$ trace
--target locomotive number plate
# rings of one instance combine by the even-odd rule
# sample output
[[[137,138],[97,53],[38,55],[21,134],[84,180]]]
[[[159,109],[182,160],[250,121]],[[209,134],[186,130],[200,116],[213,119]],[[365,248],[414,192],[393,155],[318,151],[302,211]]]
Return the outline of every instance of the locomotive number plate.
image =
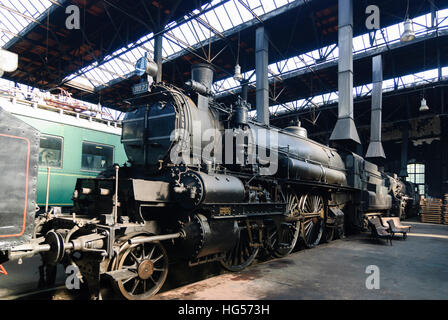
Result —
[[[149,92],[149,83],[147,82],[142,82],[132,86],[132,88],[133,94],[136,95]]]
[[[230,215],[231,213],[231,207],[220,207],[219,211],[220,215]]]

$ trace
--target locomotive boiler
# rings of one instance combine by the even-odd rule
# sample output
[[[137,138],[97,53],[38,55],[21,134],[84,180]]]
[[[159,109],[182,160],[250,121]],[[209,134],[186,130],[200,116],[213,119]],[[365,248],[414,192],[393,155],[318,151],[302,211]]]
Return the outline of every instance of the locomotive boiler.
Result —
[[[227,106],[214,101],[212,91],[213,69],[206,64],[193,65],[191,78],[183,89],[162,83],[152,84],[149,90],[130,98],[131,106],[123,121],[122,139],[129,163],[109,169],[93,179],[78,179],[73,195],[74,205],[72,214],[63,214],[56,207],[37,218],[31,232],[32,240],[23,244],[2,246],[3,260],[21,258],[40,253],[46,265],[75,265],[79,270],[79,277],[88,284],[93,297],[98,297],[102,281],[110,281],[120,294],[126,299],[145,299],[157,293],[167,277],[169,261],[186,261],[191,266],[217,260],[228,270],[239,271],[251,264],[260,251],[279,257],[289,255],[298,242],[309,248],[340,234],[363,228],[364,214],[371,212],[393,213],[393,203],[404,194],[396,189],[397,179],[382,172],[372,163],[353,153],[328,147],[308,138],[306,130],[298,125],[280,129],[258,123],[248,117],[248,103],[240,99],[233,105]],[[152,65],[148,72],[152,77],[155,71]]]

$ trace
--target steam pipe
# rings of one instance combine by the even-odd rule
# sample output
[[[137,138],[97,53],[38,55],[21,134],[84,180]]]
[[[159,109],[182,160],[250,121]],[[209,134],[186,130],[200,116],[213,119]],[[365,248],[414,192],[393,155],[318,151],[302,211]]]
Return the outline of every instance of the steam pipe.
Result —
[[[178,232],[178,233],[162,235],[145,237],[132,239],[128,240],[128,243],[131,244],[138,244],[150,242],[166,240],[174,239],[182,237],[184,237],[184,232]]]

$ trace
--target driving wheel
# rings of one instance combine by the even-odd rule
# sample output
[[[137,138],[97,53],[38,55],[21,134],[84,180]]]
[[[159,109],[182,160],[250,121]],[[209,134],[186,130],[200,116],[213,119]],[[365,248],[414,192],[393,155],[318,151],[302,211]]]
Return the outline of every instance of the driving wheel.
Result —
[[[249,236],[248,227],[244,226],[240,228],[240,235],[239,239],[231,250],[227,252],[225,256],[221,261],[221,265],[226,269],[233,272],[237,272],[242,270],[248,266],[253,262],[257,255],[259,251],[259,247],[254,245],[256,241],[251,240]]]
[[[300,221],[290,221],[286,220],[286,221],[281,222],[279,227],[272,233],[269,236],[272,248],[273,248],[273,255],[276,257],[283,257],[291,253],[295,246],[300,232]],[[288,214],[287,218],[297,218],[299,215],[299,199],[295,192],[289,191],[286,198],[287,206],[287,210]]]
[[[306,194],[301,197],[299,205],[299,209],[302,223],[301,226],[301,237],[305,246],[308,248],[312,248],[318,245],[321,239],[325,222],[325,211],[324,200],[322,196],[317,194]]]

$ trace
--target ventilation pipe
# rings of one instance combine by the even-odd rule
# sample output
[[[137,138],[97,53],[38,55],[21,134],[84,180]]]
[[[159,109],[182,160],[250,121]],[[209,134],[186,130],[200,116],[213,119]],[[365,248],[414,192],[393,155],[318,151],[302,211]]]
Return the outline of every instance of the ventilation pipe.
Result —
[[[160,83],[162,80],[162,50],[163,36],[164,35],[160,34],[155,37],[154,42],[154,56],[155,64],[156,62],[158,68],[158,72],[156,76],[156,83]]]
[[[268,71],[268,38],[264,26],[256,28],[256,97],[256,101],[257,121],[264,124],[269,125],[269,94]]]
[[[339,50],[338,73],[338,89],[339,93],[338,114],[338,120],[330,138],[331,141],[352,142],[360,144],[360,140],[356,128],[354,121],[353,106],[353,25],[353,0],[339,0],[338,5],[338,44]]]
[[[381,141],[382,105],[382,83],[383,79],[382,60],[382,55],[377,55],[372,58],[372,75],[373,83],[372,94],[371,117],[371,128],[370,143],[366,154],[366,158],[376,158],[374,159],[386,158],[383,147]]]

